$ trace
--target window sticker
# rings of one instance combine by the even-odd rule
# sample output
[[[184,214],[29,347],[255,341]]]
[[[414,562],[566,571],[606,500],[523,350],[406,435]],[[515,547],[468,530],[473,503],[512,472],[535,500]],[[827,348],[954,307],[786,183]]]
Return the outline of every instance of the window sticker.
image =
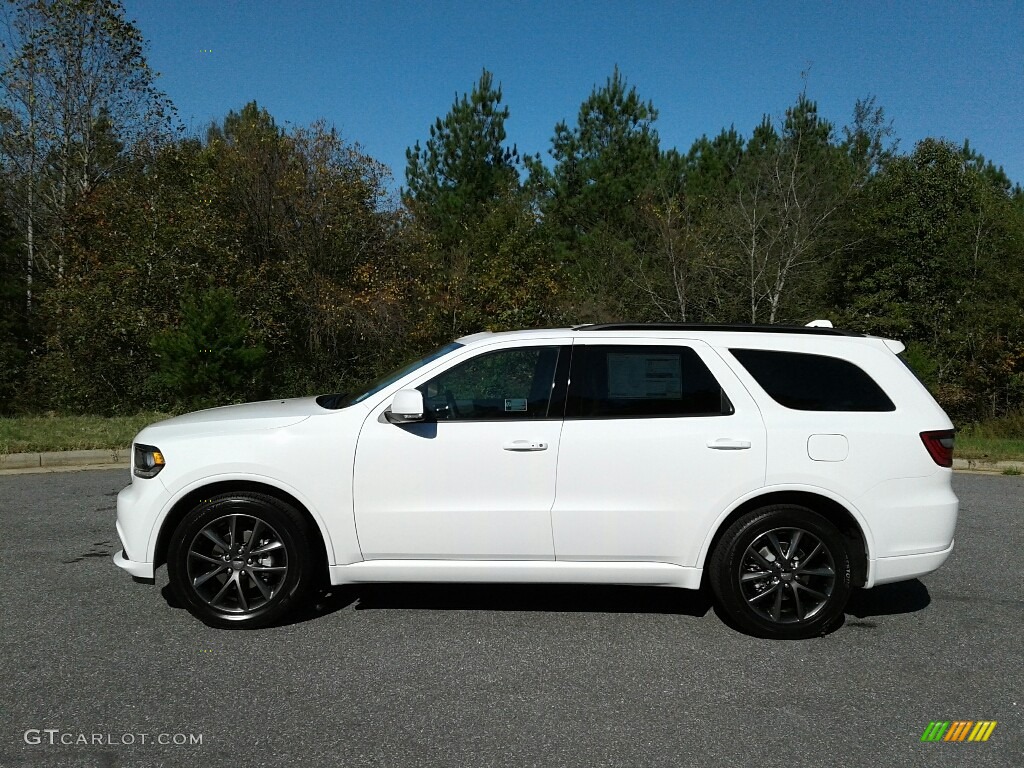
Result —
[[[504,410],[507,412],[526,412],[528,409],[528,402],[527,398],[506,398],[504,401]]]
[[[608,377],[608,397],[612,399],[680,399],[682,394],[681,356],[673,354],[607,353]]]

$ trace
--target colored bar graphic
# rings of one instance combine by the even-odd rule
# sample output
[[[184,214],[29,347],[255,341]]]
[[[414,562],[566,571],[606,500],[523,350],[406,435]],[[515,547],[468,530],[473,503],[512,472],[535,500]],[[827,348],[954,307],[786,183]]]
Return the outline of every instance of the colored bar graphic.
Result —
[[[968,740],[979,741],[987,741],[991,735],[997,723],[996,721],[980,721],[977,725]]]
[[[948,721],[933,721],[929,723],[921,737],[922,742],[940,741],[945,734],[950,725]]]
[[[998,721],[931,721],[923,732],[920,741],[925,742],[936,742],[940,741],[957,742],[970,741],[975,742],[988,741]]]
[[[947,741],[963,741],[967,734],[969,728],[973,723],[969,721],[954,721],[944,740]]]

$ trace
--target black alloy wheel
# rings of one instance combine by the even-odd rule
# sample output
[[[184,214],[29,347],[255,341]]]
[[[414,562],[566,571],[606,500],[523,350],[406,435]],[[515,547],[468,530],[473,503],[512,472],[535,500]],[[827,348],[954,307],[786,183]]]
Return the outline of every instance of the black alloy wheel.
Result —
[[[254,628],[266,626],[283,616],[304,594],[312,580],[308,524],[293,508],[277,499],[262,494],[237,492],[224,494],[205,501],[188,513],[175,531],[168,549],[168,567],[171,589],[183,606],[207,625],[224,628]]]
[[[757,636],[781,639],[802,639],[826,634],[840,624],[851,590],[851,569],[849,552],[842,535],[830,521],[810,509],[793,505],[777,505],[753,511],[736,520],[723,535],[710,559],[709,581],[720,611],[740,629]]]

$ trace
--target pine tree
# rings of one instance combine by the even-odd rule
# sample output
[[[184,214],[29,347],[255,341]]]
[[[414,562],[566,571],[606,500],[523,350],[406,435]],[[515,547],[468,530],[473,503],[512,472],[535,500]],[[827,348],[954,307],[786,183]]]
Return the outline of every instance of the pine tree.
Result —
[[[407,161],[405,198],[419,220],[446,243],[457,243],[469,225],[483,216],[489,204],[506,196],[510,189],[518,189],[518,166],[520,161],[516,146],[506,146],[505,122],[511,113],[502,104],[501,84],[495,86],[492,73],[485,69],[470,93],[457,98],[445,118],[438,118],[430,130],[430,137],[423,147],[418,142],[406,152]]]

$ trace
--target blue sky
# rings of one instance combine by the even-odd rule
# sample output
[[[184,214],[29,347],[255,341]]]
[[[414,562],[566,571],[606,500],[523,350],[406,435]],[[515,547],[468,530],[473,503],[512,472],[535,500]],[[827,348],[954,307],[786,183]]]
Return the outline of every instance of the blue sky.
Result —
[[[805,85],[824,115],[838,125],[848,122],[855,100],[873,94],[892,120],[903,151],[927,135],[970,144],[1005,169],[1014,181],[1024,183],[1024,2],[773,2],[751,3],[657,2],[454,2],[335,2],[196,0],[126,0],[126,8],[150,43],[148,56],[186,126],[196,131],[254,98],[282,124],[306,124],[323,117],[395,172],[394,187],[404,182],[405,148],[426,137],[434,119],[448,111],[456,94],[470,90],[484,66],[496,74],[511,112],[506,130],[522,152],[547,154],[554,125],[562,118],[573,123],[580,104],[617,64],[642,97],[653,101],[660,113],[656,126],[664,146],[686,151],[695,139],[733,124],[746,136],[765,114],[780,115]]]

